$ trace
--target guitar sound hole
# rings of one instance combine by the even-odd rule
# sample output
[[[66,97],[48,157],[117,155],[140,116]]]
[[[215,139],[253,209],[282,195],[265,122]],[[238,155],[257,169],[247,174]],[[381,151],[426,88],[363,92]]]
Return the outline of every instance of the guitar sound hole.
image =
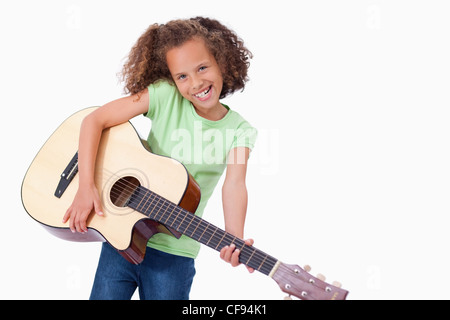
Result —
[[[131,176],[127,176],[118,180],[113,186],[110,194],[110,198],[113,204],[118,207],[125,207],[134,192],[140,185],[139,180]]]

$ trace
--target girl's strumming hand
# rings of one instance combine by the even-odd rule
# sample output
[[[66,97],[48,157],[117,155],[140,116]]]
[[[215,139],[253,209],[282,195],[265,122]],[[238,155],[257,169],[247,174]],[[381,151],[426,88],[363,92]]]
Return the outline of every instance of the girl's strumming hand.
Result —
[[[72,204],[66,212],[62,222],[65,223],[70,220],[69,227],[74,234],[76,232],[83,233],[87,232],[87,220],[93,209],[99,216],[103,216],[101,203],[98,191],[95,185],[90,187],[84,188],[79,188],[77,193],[74,199]]]

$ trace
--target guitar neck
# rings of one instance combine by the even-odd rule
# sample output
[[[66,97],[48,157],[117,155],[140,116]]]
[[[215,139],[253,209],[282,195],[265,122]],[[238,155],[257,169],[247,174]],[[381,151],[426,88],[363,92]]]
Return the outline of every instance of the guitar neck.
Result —
[[[187,236],[213,249],[219,251],[226,246],[233,244],[241,251],[240,256],[240,262],[266,275],[270,275],[279,261],[258,249],[252,246],[247,246],[244,241],[217,227],[149,190],[140,186],[135,191],[128,201],[127,206],[141,213],[146,215],[151,219],[170,227]]]

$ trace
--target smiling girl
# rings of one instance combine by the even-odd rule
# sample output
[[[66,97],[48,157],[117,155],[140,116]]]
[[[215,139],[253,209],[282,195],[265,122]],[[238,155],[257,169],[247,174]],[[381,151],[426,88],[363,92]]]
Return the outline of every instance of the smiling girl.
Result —
[[[195,214],[201,217],[208,200],[226,168],[226,174],[222,190],[225,231],[243,239],[247,202],[246,175],[248,158],[256,138],[256,130],[236,112],[219,101],[223,98],[245,87],[251,54],[237,35],[216,20],[198,17],[192,19],[171,21],[163,25],[154,24],[140,37],[130,53],[122,73],[128,96],[108,103],[85,118],[81,128],[79,148],[79,188],[71,206],[64,216],[64,223],[68,222],[72,232],[87,232],[86,222],[91,212],[103,216],[99,194],[94,182],[94,166],[101,133],[105,129],[125,122],[142,113],[153,121],[148,140],[149,145],[155,154],[172,157],[182,162],[201,188],[201,201]],[[161,233],[150,238],[144,261],[138,266],[129,263],[107,243],[103,245],[90,299],[130,299],[138,286],[141,299],[188,299],[195,271],[194,260],[198,254],[201,244],[183,235],[180,239]],[[223,248],[219,256],[233,266],[239,265],[239,251],[233,246]],[[254,240],[246,240],[247,245],[252,245]]]

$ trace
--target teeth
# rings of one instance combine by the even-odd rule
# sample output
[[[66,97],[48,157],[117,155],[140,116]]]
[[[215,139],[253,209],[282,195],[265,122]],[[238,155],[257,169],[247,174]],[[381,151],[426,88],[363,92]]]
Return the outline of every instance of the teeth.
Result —
[[[194,95],[198,98],[202,98],[204,97],[209,93],[210,89],[209,87],[208,90],[207,88],[204,92]]]

